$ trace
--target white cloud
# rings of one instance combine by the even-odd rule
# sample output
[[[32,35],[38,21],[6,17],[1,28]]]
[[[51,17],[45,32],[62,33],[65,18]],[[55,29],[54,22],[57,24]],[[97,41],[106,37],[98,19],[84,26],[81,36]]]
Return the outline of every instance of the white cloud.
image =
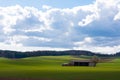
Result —
[[[26,51],[30,51],[43,50],[52,50],[55,51],[53,50],[59,51],[70,50],[66,48],[67,49],[62,48],[58,48],[44,47],[34,47],[26,46],[22,46],[10,45],[2,43],[0,43],[1,47],[0,45],[0,49],[4,50],[8,49],[7,50],[20,51],[25,52]]]
[[[34,37],[29,37],[35,39],[36,39],[40,41],[46,42],[50,42],[52,39],[42,37],[38,37],[32,36]]]
[[[52,7],[47,5],[43,5],[42,7],[43,9],[47,9],[47,10],[52,8]]]
[[[91,15],[87,15],[85,19],[84,19],[77,24],[80,26],[85,26],[89,24],[93,21],[97,19],[98,17],[98,15],[93,14]]]
[[[120,30],[119,32],[120,26],[120,22],[117,20],[120,20],[120,0],[108,0],[110,1],[104,0],[97,0],[93,3],[88,5],[82,6],[76,6],[72,8],[63,8],[65,9],[56,8],[45,5],[43,5],[43,10],[40,10],[36,8],[32,7],[23,7],[19,5],[6,7],[0,7],[0,34],[1,40],[0,38],[0,43],[5,45],[4,49],[6,49],[11,48],[8,46],[17,46],[22,48],[23,47],[38,47],[33,49],[39,49],[39,47],[49,47],[49,49],[53,49],[51,48],[58,49],[64,48],[75,49],[85,49],[94,51],[99,52],[106,52],[104,53],[110,52],[114,52],[119,51],[119,47],[120,43],[119,44],[120,34]],[[100,37],[104,37],[104,39],[102,38]]]
[[[72,48],[75,50],[87,50],[98,53],[109,54],[114,54],[115,52],[119,52],[120,50],[120,45],[116,46],[111,46],[113,47],[109,46],[105,46],[101,47],[97,46],[89,46],[77,47]]]
[[[120,39],[119,41],[120,38],[118,37],[114,38],[114,39],[110,37],[105,38],[107,37],[93,37],[95,38],[89,37],[85,37],[84,40],[78,42],[74,42],[74,46],[75,45],[73,49],[76,50],[87,50],[99,53],[110,54],[114,54],[115,52],[119,52],[120,50]]]
[[[21,42],[24,40],[28,39],[28,37],[23,35],[16,35],[8,37],[8,39],[4,41],[4,43],[15,46],[23,46]]]
[[[85,37],[83,41],[75,42],[74,41],[74,45],[79,46],[86,46],[84,45],[89,44],[93,42],[94,40],[90,37]]]
[[[120,20],[120,11],[116,14],[118,15],[115,15],[114,20]]]

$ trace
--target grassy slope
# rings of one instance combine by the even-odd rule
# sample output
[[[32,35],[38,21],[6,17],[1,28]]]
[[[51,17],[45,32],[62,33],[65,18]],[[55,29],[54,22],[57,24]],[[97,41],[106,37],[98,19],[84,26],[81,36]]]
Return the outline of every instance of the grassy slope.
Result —
[[[44,79],[61,80],[120,80],[120,75],[119,77],[120,71],[120,59],[115,59],[113,62],[109,63],[100,63],[96,66],[98,67],[65,67],[61,66],[62,63],[67,62],[72,59],[77,59],[70,56],[42,56],[44,57],[40,57],[26,58],[17,60],[13,60],[2,58],[0,58],[0,77],[9,77],[26,78],[39,78]]]

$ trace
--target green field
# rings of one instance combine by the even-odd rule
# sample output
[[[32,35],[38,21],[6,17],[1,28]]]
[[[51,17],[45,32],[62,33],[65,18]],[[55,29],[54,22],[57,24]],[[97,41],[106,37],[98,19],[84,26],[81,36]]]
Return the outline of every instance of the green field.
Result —
[[[104,63],[100,63],[95,67],[80,67],[68,66],[70,67],[65,66],[61,66],[62,63],[65,63],[73,59],[84,59],[82,58],[77,58],[70,56],[43,56],[41,57],[33,57],[21,59],[17,59],[13,60],[12,59],[0,58],[0,77],[2,78],[6,77],[4,78],[28,78],[44,80],[120,80],[120,59],[118,58],[114,59],[112,62]]]

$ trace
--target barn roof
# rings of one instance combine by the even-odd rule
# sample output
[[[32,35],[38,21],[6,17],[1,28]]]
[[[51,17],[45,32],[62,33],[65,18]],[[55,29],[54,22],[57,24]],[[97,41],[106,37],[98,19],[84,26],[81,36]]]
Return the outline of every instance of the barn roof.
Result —
[[[90,60],[72,60],[72,62],[93,62]]]

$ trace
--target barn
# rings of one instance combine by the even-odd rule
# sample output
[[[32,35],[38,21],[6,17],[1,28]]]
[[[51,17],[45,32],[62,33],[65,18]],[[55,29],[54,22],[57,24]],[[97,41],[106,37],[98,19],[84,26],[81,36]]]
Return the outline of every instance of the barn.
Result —
[[[89,66],[93,67],[96,66],[96,63],[90,60],[73,60],[68,63],[63,64],[63,66]]]
[[[95,63],[90,60],[74,60],[70,61],[70,64],[74,66],[96,66],[96,63]]]

